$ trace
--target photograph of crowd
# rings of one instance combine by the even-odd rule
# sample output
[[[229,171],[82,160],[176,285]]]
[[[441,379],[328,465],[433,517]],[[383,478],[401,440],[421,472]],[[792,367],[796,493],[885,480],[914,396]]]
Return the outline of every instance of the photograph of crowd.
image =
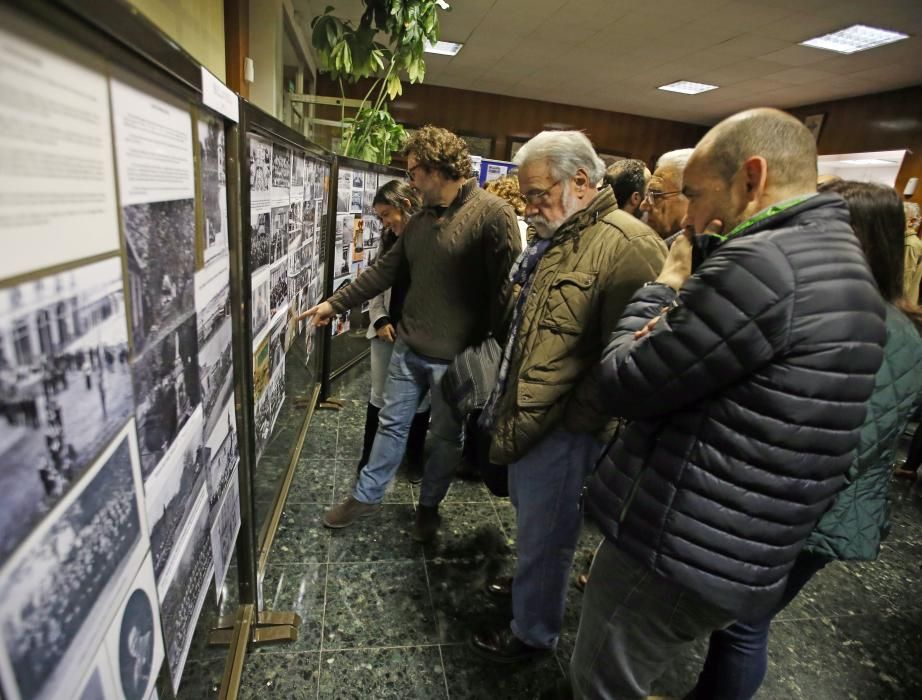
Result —
[[[143,536],[136,492],[129,431],[125,430],[99,464],[79,483],[79,493],[51,515],[44,525],[34,532],[0,582],[0,635],[12,677],[4,677],[5,693],[15,687],[23,700],[52,699],[70,697],[74,677],[81,677],[102,640],[119,596],[136,570],[131,568],[131,553],[140,546]]]
[[[286,205],[273,208],[271,212],[271,232],[270,263],[273,263],[286,255],[288,250],[288,229],[289,207]]]
[[[194,241],[195,227],[193,199],[184,199],[135,205],[123,207],[128,274],[131,298],[131,326],[134,357],[140,356],[147,347],[156,344],[194,309]]]
[[[269,311],[270,317],[274,317],[287,303],[288,299],[288,285],[287,262],[288,261],[284,260],[270,270],[270,284]]]
[[[206,263],[227,250],[227,211],[225,157],[225,135],[222,122],[210,117],[199,117],[198,134],[200,153],[200,160],[203,221],[203,243],[204,259]]]
[[[200,402],[201,394],[198,358],[198,332],[195,313],[191,313],[185,321],[161,338],[158,344],[150,348],[132,363],[133,384],[136,401],[136,414],[142,472],[146,480],[169,448]]]
[[[189,523],[174,565],[168,573],[165,587],[162,582],[157,586],[161,593],[161,614],[165,645],[174,691],[178,688],[192,638],[193,631],[212,576],[213,566],[210,536],[208,500],[203,488],[197,493],[191,513]]]
[[[255,212],[251,213],[250,246],[250,271],[255,271],[261,267],[269,264],[271,256],[271,235],[270,212]]]
[[[155,573],[159,581],[185,529],[194,498],[200,489],[204,489],[204,467],[201,454],[202,438],[202,411],[198,409],[171,448],[168,454],[145,482],[146,510],[150,529],[151,551]]]
[[[114,258],[0,289],[0,466],[0,561],[10,554],[32,527],[51,509],[90,463],[94,462],[131,415],[133,402],[128,356],[127,325],[120,260]]]
[[[272,184],[273,188],[279,188],[290,189],[291,181],[291,151],[287,148],[278,144],[272,143]]]
[[[339,173],[337,189],[337,213],[348,213],[350,209],[352,189],[353,174],[351,170],[347,169],[340,169]]]
[[[251,206],[256,202],[268,202],[269,194],[272,166],[272,144],[252,135],[248,135],[249,151],[249,163],[251,198]]]
[[[126,700],[146,700],[157,670],[155,666],[155,654],[156,638],[160,633],[159,617],[155,611],[155,603],[151,600],[150,593],[143,588],[135,588],[129,596],[125,605],[119,629],[118,650],[118,677],[122,691]]]
[[[251,281],[252,293],[251,307],[252,325],[252,336],[254,340],[262,331],[269,320],[270,307],[269,302],[270,280],[269,270],[264,270],[253,276]]]
[[[238,462],[238,444],[233,397],[222,411],[218,413],[218,419],[217,424],[207,436],[203,452],[203,460],[208,465],[207,472],[207,484],[209,499],[209,505],[212,509],[223,492],[232,473]]]
[[[239,488],[239,483],[235,469],[221,500],[220,505],[212,519],[211,540],[216,592],[219,596],[231,561],[234,553],[234,549],[241,522]]]

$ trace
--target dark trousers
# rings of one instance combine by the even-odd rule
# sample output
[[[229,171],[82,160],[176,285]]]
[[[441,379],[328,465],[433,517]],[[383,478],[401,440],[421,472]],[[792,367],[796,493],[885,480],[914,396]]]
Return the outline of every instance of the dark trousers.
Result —
[[[725,629],[716,631],[711,634],[705,663],[695,688],[686,696],[686,700],[748,700],[753,697],[763,682],[767,670],[768,640],[771,622],[797,595],[806,584],[830,560],[816,554],[803,552],[797,559],[789,575],[785,591],[775,610],[763,619],[754,623],[736,622]]]

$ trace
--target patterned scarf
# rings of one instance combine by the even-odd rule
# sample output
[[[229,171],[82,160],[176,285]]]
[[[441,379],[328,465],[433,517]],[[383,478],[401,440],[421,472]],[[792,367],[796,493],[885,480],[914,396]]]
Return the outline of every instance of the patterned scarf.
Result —
[[[479,426],[488,432],[493,427],[495,420],[495,412],[506,387],[514,344],[521,322],[524,304],[530,290],[538,263],[550,245],[552,238],[545,239],[536,236],[513,265],[510,271],[510,279],[513,284],[518,284],[521,290],[515,305],[509,336],[503,352],[496,384],[484,408],[479,421]]]

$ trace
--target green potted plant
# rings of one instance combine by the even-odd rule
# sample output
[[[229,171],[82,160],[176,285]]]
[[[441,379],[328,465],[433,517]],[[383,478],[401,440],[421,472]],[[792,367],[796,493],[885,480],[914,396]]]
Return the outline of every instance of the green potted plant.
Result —
[[[400,148],[405,138],[404,130],[389,113],[387,101],[401,95],[403,75],[412,83],[421,82],[425,75],[424,48],[438,40],[439,32],[438,7],[449,8],[445,0],[363,0],[365,9],[356,28],[352,22],[333,15],[335,7],[327,6],[323,14],[312,19],[312,43],[317,53],[321,68],[339,83],[341,94],[345,100],[344,81],[354,83],[364,78],[372,79],[371,86],[363,98],[355,116],[346,117],[344,106],[341,118],[343,129],[341,150],[343,155],[385,164],[389,163],[393,152]]]

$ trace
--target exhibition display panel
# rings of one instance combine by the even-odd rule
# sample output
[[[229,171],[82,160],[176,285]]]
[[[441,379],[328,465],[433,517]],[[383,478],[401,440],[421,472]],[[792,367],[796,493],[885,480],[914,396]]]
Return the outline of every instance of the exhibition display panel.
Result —
[[[405,178],[405,173],[397,169],[344,157],[337,157],[337,170],[335,182],[335,219],[330,258],[330,293],[334,292],[354,279],[377,260],[383,226],[374,212],[373,201],[377,189],[392,180]],[[324,373],[333,380],[368,355],[369,345],[366,336],[368,328],[368,303],[359,308],[352,309],[334,317],[331,323],[329,363]]]

